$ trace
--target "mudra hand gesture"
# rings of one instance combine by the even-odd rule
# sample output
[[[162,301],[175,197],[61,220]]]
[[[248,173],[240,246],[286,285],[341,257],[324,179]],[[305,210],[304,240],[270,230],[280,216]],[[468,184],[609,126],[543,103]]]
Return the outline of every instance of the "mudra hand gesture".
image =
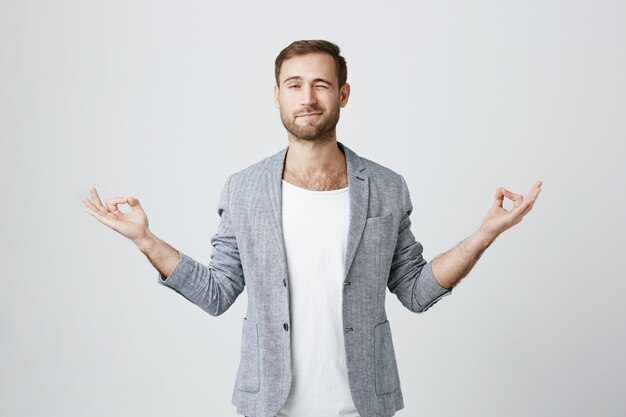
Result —
[[[537,181],[525,199],[521,194],[516,194],[509,191],[503,187],[498,188],[496,192],[493,204],[486,216],[481,226],[483,231],[493,236],[497,236],[506,230],[522,221],[523,217],[531,210],[541,190],[542,181]],[[514,205],[509,212],[503,206],[503,202],[505,197],[513,201]]]
[[[95,187],[90,187],[90,190],[93,202],[88,198],[83,198],[83,202],[86,206],[86,211],[102,223],[135,242],[144,237],[148,234],[148,219],[138,200],[132,197],[117,197],[106,200],[106,204],[102,204]],[[121,204],[127,204],[131,207],[132,211],[128,213],[121,212],[117,207]]]

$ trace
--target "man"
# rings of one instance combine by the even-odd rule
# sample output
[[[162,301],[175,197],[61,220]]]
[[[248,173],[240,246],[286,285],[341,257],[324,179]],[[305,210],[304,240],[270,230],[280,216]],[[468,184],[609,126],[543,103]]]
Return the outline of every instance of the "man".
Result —
[[[220,220],[217,233],[210,239],[213,247],[209,266],[201,264],[159,239],[149,230],[146,216],[137,198],[111,198],[103,206],[94,187],[90,190],[94,201],[84,199],[88,212],[101,222],[133,240],[159,272],[158,282],[171,288],[212,315],[218,316],[228,309],[245,287],[248,292],[247,314],[243,320],[241,359],[231,400],[240,414],[257,417],[292,416],[339,416],[388,417],[404,406],[390,328],[385,312],[386,287],[412,312],[422,313],[447,294],[469,272],[483,252],[499,234],[521,221],[533,206],[542,184],[539,180],[526,198],[500,187],[480,228],[452,249],[427,263],[422,256],[422,245],[416,241],[410,229],[411,200],[405,178],[391,170],[362,157],[337,140],[335,127],[350,95],[346,65],[337,45],[323,40],[295,41],[276,57],[274,99],[288,135],[288,147],[228,177],[220,195],[218,209]],[[124,215],[116,206],[128,203],[133,211]],[[509,212],[502,205],[505,197],[515,201]]]

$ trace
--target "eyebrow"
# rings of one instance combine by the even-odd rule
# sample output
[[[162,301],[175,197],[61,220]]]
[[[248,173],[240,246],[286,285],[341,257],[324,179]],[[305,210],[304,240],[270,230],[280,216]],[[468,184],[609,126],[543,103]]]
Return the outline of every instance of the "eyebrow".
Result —
[[[291,80],[302,80],[302,77],[300,76],[293,76],[284,80],[283,83],[284,84]],[[320,81],[332,86],[333,84],[329,81],[323,78],[317,78],[312,81],[316,82]]]

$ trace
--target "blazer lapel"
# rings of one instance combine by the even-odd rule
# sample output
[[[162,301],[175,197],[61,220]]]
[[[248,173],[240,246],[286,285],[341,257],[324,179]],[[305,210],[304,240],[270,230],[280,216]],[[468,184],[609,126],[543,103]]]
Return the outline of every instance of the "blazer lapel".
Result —
[[[350,269],[362,236],[366,220],[369,200],[369,179],[365,167],[361,158],[355,153],[344,145],[338,142],[338,145],[343,149],[346,156],[349,191],[350,207],[350,215],[348,237],[346,252],[344,279],[346,278]]]
[[[344,281],[347,276],[361,239],[366,220],[369,197],[369,181],[363,161],[357,154],[337,140],[338,147],[344,152],[346,158],[350,206],[348,238],[346,252],[344,274]],[[286,147],[268,159],[267,168],[269,172],[264,185],[267,190],[272,212],[270,216],[272,232],[279,255],[277,262],[287,272],[286,253],[284,243],[284,237],[282,225],[282,177],[284,162],[288,148]]]

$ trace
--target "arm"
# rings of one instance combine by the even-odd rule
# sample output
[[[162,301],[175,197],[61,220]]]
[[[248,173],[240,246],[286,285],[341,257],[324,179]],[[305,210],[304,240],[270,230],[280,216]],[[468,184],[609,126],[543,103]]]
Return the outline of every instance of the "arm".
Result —
[[[541,189],[542,181],[537,181],[525,201],[521,194],[512,193],[502,187],[498,188],[492,205],[479,229],[467,238],[448,251],[436,257],[432,262],[432,270],[437,280],[443,287],[451,289],[470,272],[484,251],[500,234],[514,225],[519,223],[532,208]],[[514,206],[509,212],[502,207],[504,196],[514,201]]]
[[[169,277],[176,266],[182,258],[182,256],[179,251],[160,239],[150,231],[148,230],[147,235],[140,239],[135,240],[134,242],[142,253],[145,255],[159,273],[159,277],[164,281]]]
[[[467,238],[448,251],[435,257],[432,261],[432,267],[433,273],[440,285],[451,290],[458,282],[468,274],[480,257],[485,249],[495,240],[495,237],[490,236],[479,229]]]
[[[90,188],[92,200],[86,198],[82,200],[86,207],[86,211],[102,223],[124,236],[133,241],[146,256],[159,272],[168,276],[181,258],[180,253],[175,249],[154,235],[149,229],[149,224],[147,216],[138,199],[131,197],[117,197],[109,199],[103,204],[94,186]],[[118,206],[126,203],[132,208],[131,212],[125,213],[119,210]]]
[[[227,310],[243,290],[245,285],[244,277],[233,225],[231,221],[229,177],[220,194],[217,211],[220,217],[220,221],[217,232],[211,238],[212,251],[210,261],[208,265],[201,264],[184,253],[180,252],[180,258],[171,270],[177,251],[164,243],[153,243],[153,257],[158,261],[160,256],[160,267],[155,266],[159,272],[157,282],[168,287],[177,292],[213,316],[218,316]]]
[[[107,200],[106,205],[102,203],[94,186],[90,189],[93,201],[87,198],[83,199],[87,212],[101,222],[134,242],[158,271],[158,283],[166,286],[179,293],[210,314],[216,316],[221,314],[229,308],[244,288],[244,278],[229,207],[229,192],[230,176],[221,192],[218,205],[218,213],[221,218],[217,233],[210,239],[213,249],[210,262],[208,266],[202,264],[164,242],[149,230],[147,216],[137,199],[132,197],[117,197]],[[120,212],[118,205],[128,203],[133,211],[127,213]]]
[[[390,291],[397,296],[400,302],[409,310],[416,313],[423,313],[443,297],[451,294],[451,289],[443,287],[434,277],[432,269],[432,262],[428,262],[422,257],[423,248],[422,244],[416,240],[411,231],[410,215],[413,209],[408,187],[402,176],[402,195],[403,213],[400,222],[398,236],[387,285]]]
[[[423,247],[414,237],[410,230],[410,215],[413,209],[408,188],[403,177],[402,180],[403,217],[400,223],[398,239],[392,263],[388,284],[390,291],[395,294],[405,307],[411,311],[418,313],[424,312],[443,297],[450,294],[455,285],[471,270],[483,252],[495,239],[499,234],[521,221],[524,215],[530,211],[539,193],[542,182],[538,180],[525,201],[521,195],[512,193],[503,188],[498,188],[494,202],[480,228],[474,233],[451,250],[434,258],[431,262],[426,262],[422,255]],[[505,196],[514,201],[515,207],[510,211],[505,210],[502,205]]]

